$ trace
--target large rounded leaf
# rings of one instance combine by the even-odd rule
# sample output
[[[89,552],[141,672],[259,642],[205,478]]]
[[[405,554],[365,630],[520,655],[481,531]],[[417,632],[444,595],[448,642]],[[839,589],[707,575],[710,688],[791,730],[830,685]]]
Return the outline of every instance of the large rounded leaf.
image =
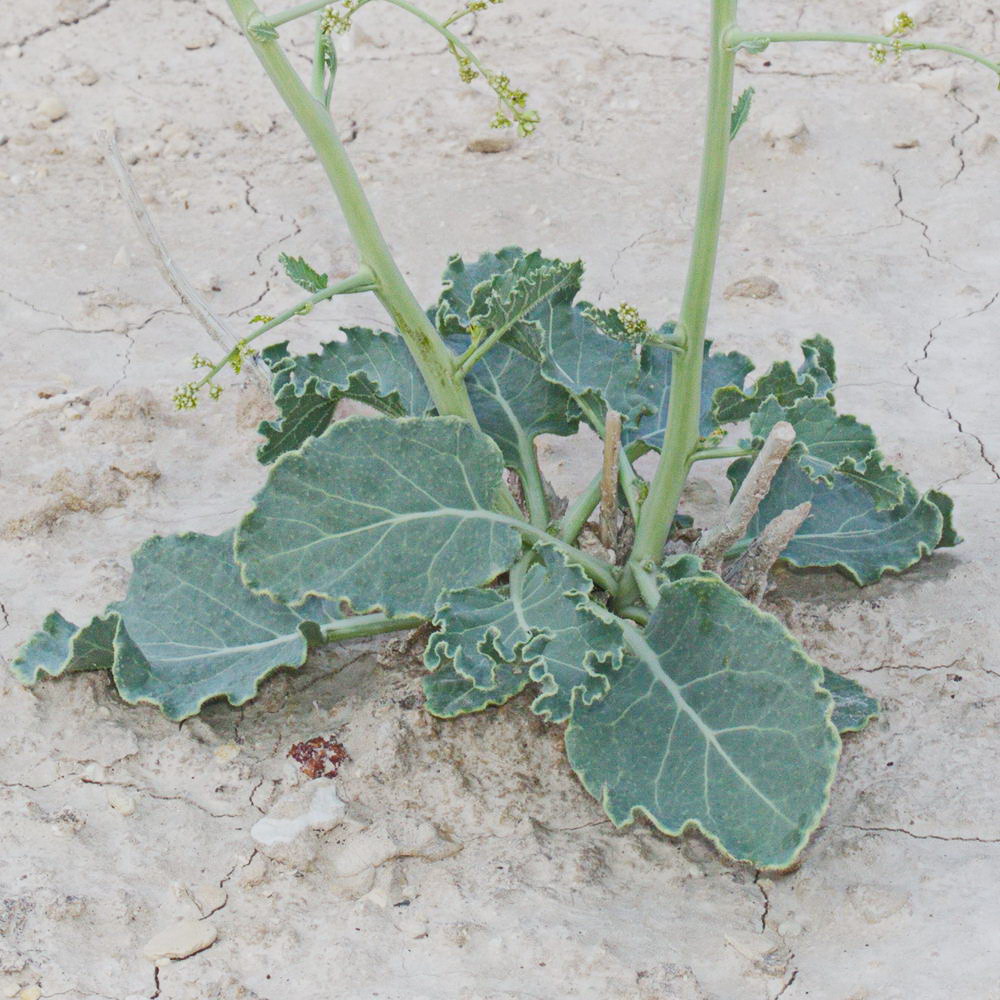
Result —
[[[311,595],[348,600],[357,611],[382,607],[388,614],[431,614],[442,590],[484,584],[509,567],[520,549],[519,535],[511,520],[495,512],[492,505],[502,482],[503,459],[497,446],[466,422],[453,417],[394,420],[380,417],[355,417],[336,423],[297,452],[288,453],[275,464],[254,508],[237,530],[236,553],[247,586],[289,604]]]
[[[223,695],[235,706],[254,698],[263,679],[279,667],[300,667],[306,660],[310,640],[318,643],[322,626],[342,617],[337,607],[315,600],[291,609],[244,588],[232,554],[233,531],[216,536],[192,533],[148,539],[133,556],[133,572],[126,598],[107,609],[119,619],[114,641],[114,678],[121,696],[131,703],[146,702],[158,706],[169,718],[182,719],[197,713],[205,702]]]
[[[642,813],[664,832],[675,836],[691,826],[700,829],[730,856],[769,868],[785,868],[795,860],[826,808],[839,753],[839,736],[831,723],[832,697],[822,688],[823,672],[776,619],[763,613],[719,580],[691,578],[665,585],[645,631],[626,623],[626,642],[631,651],[604,699],[588,704],[577,698],[565,739],[571,765],[617,826],[625,825]]]

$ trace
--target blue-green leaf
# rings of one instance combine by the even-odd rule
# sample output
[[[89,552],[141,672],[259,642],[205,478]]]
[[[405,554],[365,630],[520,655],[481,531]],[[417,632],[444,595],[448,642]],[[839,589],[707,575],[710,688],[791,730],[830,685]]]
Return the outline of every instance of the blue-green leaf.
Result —
[[[568,263],[544,258],[536,251],[517,259],[510,268],[494,275],[474,288],[467,313],[468,330],[477,340],[503,332],[499,338],[537,361],[541,359],[538,324],[532,317],[545,301],[558,294],[574,296],[579,288],[583,268],[579,262]]]
[[[422,685],[425,696],[425,706],[432,715],[441,718],[452,718],[502,705],[521,692],[530,681],[527,667],[522,664],[498,663],[493,682],[489,687],[481,687],[464,675],[457,672],[450,661],[444,661],[430,674],[423,678]]]
[[[470,399],[481,429],[499,445],[507,466],[523,472],[526,460],[531,461],[533,439],[540,434],[571,435],[577,430],[580,419],[580,411],[564,388],[542,377],[537,363],[518,350],[505,344],[498,344],[475,365],[466,378]],[[468,344],[467,338],[449,338],[449,343]]]
[[[484,585],[510,566],[521,546],[518,530],[492,508],[502,481],[503,463],[500,451],[485,435],[457,417],[391,420],[383,417],[354,417],[332,424],[323,434],[278,460],[237,533],[236,552],[247,586],[291,604],[311,595],[350,601],[356,611],[380,607],[390,614],[432,614],[438,595],[447,588]]]
[[[834,708],[831,721],[841,734],[862,731],[879,714],[879,703],[865,692],[864,688],[854,680],[824,668],[823,673],[823,686],[833,697]]]
[[[937,544],[936,548],[954,547],[961,543],[963,539],[958,535],[953,523],[954,500],[948,495],[938,490],[930,490],[926,495],[926,499],[938,508],[942,516],[943,526],[940,540]]]
[[[759,446],[777,422],[786,420],[795,428],[796,440],[791,456],[811,477],[832,483],[832,475],[835,470],[862,486],[874,500],[878,509],[891,509],[903,501],[907,478],[892,467],[885,464],[872,429],[851,415],[838,414],[828,398],[800,398],[790,406],[783,406],[772,396],[749,418],[755,445]]]
[[[639,418],[637,428],[626,427],[622,439],[627,443],[639,440],[657,451],[662,447],[672,382],[673,351],[649,346],[642,350],[642,373],[639,388],[648,412]],[[704,355],[700,418],[700,434],[706,437],[719,427],[713,412],[713,396],[722,386],[742,390],[745,378],[753,368],[752,361],[738,352],[712,353],[710,341],[704,344]]]
[[[777,362],[746,391],[736,385],[723,387],[716,392],[713,402],[713,419],[720,424],[736,422],[749,418],[773,395],[781,406],[791,406],[797,399],[815,397],[829,397],[837,377],[832,344],[825,338],[818,335],[803,342],[801,347],[805,360],[796,373],[788,362]]]
[[[920,495],[909,481],[904,481],[904,501],[892,509],[881,509],[868,490],[852,478],[836,470],[830,476],[830,482],[815,480],[790,456],[782,464],[748,529],[748,539],[754,537],[778,514],[808,501],[812,504],[811,512],[783,553],[783,560],[797,567],[826,567],[838,569],[859,585],[873,584],[887,572],[900,572],[912,566],[939,545],[944,527],[942,513],[932,501]],[[749,460],[739,459],[726,471],[736,489],[749,469]]]
[[[338,606],[329,602],[312,601],[293,609],[244,588],[233,555],[233,531],[214,536],[191,533],[150,539],[133,556],[133,573],[125,599],[107,609],[120,619],[114,642],[114,678],[121,696],[130,703],[146,702],[156,705],[171,719],[182,719],[197,713],[206,701],[224,695],[232,705],[241,705],[256,695],[261,680],[280,667],[297,667],[305,663],[310,641],[320,642],[320,627],[342,617]]]
[[[591,599],[592,583],[577,566],[568,564],[560,553],[543,544],[536,548],[538,560],[525,570],[521,567],[512,572],[510,584],[505,591],[468,589],[443,593],[433,616],[439,630],[430,639],[425,653],[425,666],[434,671],[446,663],[483,692],[495,690],[512,663],[528,663],[531,678],[543,687],[531,708],[551,721],[562,721],[568,716],[575,691],[585,702],[600,696],[608,688],[607,674],[621,664],[623,641],[620,621]]]
[[[97,617],[81,628],[70,622],[57,612],[51,612],[44,621],[41,630],[22,645],[11,664],[12,673],[24,684],[34,684],[44,674],[55,677],[72,672],[111,668],[113,661],[113,643],[117,622],[115,616]]]
[[[766,868],[785,868],[794,862],[826,809],[841,742],[831,722],[832,698],[821,685],[823,673],[777,620],[759,610],[719,580],[688,578],[662,586],[660,600],[643,632],[629,622],[624,627],[630,653],[621,669],[613,674],[608,694],[589,704],[577,699],[565,738],[570,764],[616,825],[625,826],[642,813],[665,834],[677,835],[694,826],[732,857]]]
[[[216,536],[187,534],[149,539],[133,556],[134,569],[126,597],[80,630],[55,613],[47,618],[42,632],[26,644],[13,663],[14,672],[24,683],[34,683],[42,673],[55,676],[72,671],[109,668],[121,696],[130,703],[147,702],[160,708],[169,718],[179,720],[197,713],[206,701],[223,696],[236,706],[256,695],[260,681],[279,667],[297,667],[304,663],[310,644],[321,642],[323,626],[343,617],[337,604],[315,600],[291,609],[244,588],[233,555],[233,531]]]
[[[272,386],[281,416],[278,420],[264,422],[259,429],[268,441],[258,450],[258,459],[265,465],[324,431],[333,418],[337,404],[343,397],[358,401],[390,416],[422,416],[432,408],[429,392],[402,338],[396,334],[362,328],[344,329],[346,341],[330,341],[316,353],[305,355],[276,354],[271,363],[273,374]]]

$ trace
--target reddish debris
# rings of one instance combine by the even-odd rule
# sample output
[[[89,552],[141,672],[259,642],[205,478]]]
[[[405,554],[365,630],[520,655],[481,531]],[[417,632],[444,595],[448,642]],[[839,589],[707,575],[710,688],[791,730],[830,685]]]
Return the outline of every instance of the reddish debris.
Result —
[[[333,738],[315,737],[309,740],[293,744],[288,755],[298,763],[302,772],[310,779],[323,777],[332,778],[337,776],[341,764],[350,758],[343,745]]]

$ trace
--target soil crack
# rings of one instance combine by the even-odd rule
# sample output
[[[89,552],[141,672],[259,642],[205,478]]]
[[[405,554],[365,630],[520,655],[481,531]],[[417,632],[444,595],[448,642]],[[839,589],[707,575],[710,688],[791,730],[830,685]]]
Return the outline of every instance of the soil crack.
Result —
[[[1000,289],[983,305],[959,316],[940,320],[931,327],[919,358],[905,366],[914,379],[913,390],[920,402],[933,410],[946,416],[949,421],[954,424],[960,434],[970,438],[975,442],[982,460],[987,465],[995,482],[1000,482],[1000,469],[995,461],[987,453],[984,441],[975,433],[965,427],[962,421],[954,415],[950,407],[939,407],[930,402],[921,388],[922,376],[912,367],[929,359],[930,352],[938,331],[945,322],[955,321],[960,322],[969,318],[986,312],[1000,300]]]
[[[920,227],[922,232],[923,246],[922,248],[927,257],[940,263],[949,264],[949,262],[931,252],[932,242],[929,233],[929,224],[910,214],[903,208],[904,194],[899,177],[900,170],[895,170],[891,176],[898,196],[894,206],[902,219],[912,222]]]
[[[111,7],[115,0],[105,0],[94,8],[78,16],[68,19],[61,19],[55,24],[47,25],[25,36],[19,40],[0,43],[0,48],[5,48],[12,45],[22,47],[30,42],[60,29],[74,26],[99,14]]]
[[[904,828],[883,827],[883,826],[870,827],[848,824],[844,824],[844,828],[865,832],[895,833],[917,840],[931,840],[944,842],[975,843],[987,845],[1000,845],[1000,838],[986,838],[962,836],[948,836],[936,834],[919,834]]]
[[[960,144],[960,139],[980,123],[982,116],[962,101],[958,95],[953,92],[948,96],[973,117],[971,122],[950,137],[950,145],[954,149],[960,165],[954,175],[940,186],[944,187],[957,181],[964,172],[967,166],[965,156],[964,146]]]

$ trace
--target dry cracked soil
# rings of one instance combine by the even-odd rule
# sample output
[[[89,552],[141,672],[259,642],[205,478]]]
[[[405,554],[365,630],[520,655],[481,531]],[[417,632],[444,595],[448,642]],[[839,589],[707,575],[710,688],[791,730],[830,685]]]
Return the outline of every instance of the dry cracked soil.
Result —
[[[964,544],[862,592],[835,575],[781,576],[770,602],[820,662],[860,680],[883,701],[882,718],[847,744],[830,811],[795,872],[772,876],[724,863],[699,839],[667,840],[642,824],[617,832],[567,769],[557,730],[544,728],[519,702],[483,718],[437,723],[421,710],[417,658],[370,643],[326,650],[266,684],[259,699],[240,710],[218,703],[182,725],[119,701],[103,676],[82,676],[28,690],[0,674],[0,996],[185,1000],[552,1000],[998,1000],[1000,996],[1000,632],[996,611],[1000,558],[1000,424],[996,416],[1000,97],[988,72],[925,52],[876,68],[859,48],[779,47],[739,60],[738,85],[757,88],[752,118],[735,146],[712,336],[766,364],[818,331],[838,345],[843,407],[876,426],[889,459],[955,496]],[[164,238],[218,313],[239,325],[294,298],[275,261],[280,250],[307,256],[335,275],[349,274],[353,253],[318,166],[230,22],[223,0],[11,0],[0,11],[0,357],[5,405],[0,416],[0,658],[6,663],[51,607],[78,619],[122,595],[131,553],[148,534],[229,527],[262,482],[253,430],[267,403],[235,379],[219,403],[174,413],[170,393],[211,344],[161,281],[92,138],[112,124]],[[370,8],[345,48],[334,108],[343,134],[391,241],[422,300],[432,301],[446,257],[518,243],[587,262],[586,294],[604,306],[628,299],[653,317],[676,314],[690,229],[698,161],[707,4],[509,0],[473,25],[483,51],[529,90],[544,119],[537,136],[488,153],[490,99],[460,82],[437,40],[389,9]],[[873,30],[894,13],[873,0],[805,4],[747,0],[746,25]],[[981,2],[920,0],[910,6],[925,32],[996,53],[998,13]],[[557,487],[568,494],[589,478],[598,451],[591,438],[544,442]],[[287,756],[294,742],[333,735],[351,755],[336,779],[308,780]],[[375,304],[360,299],[303,318],[291,332],[296,347],[315,345],[334,323],[380,323]],[[726,501],[722,476],[712,471],[691,482],[684,509],[710,520]],[[309,813],[311,826],[286,847],[250,835],[258,821],[293,822]],[[297,64],[307,64],[307,31],[286,31]]]

